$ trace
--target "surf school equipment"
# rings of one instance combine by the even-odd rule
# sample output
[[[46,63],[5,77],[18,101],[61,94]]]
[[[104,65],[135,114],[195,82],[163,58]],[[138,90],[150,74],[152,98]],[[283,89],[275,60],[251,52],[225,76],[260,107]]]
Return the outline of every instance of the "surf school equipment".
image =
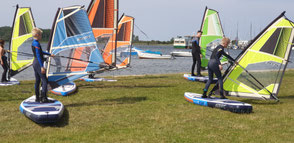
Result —
[[[284,12],[270,23],[262,32],[258,34],[252,42],[240,53],[236,59],[239,64],[232,65],[227,69],[224,75],[224,82],[223,86],[225,91],[227,91],[227,95],[241,97],[259,99],[271,99],[278,100],[278,94],[287,65],[289,61],[289,57],[292,49],[294,33],[294,23],[285,17]]]
[[[58,121],[62,116],[64,111],[64,107],[63,104],[59,101],[52,98],[47,98],[50,100],[55,102],[51,103],[43,103],[35,102],[35,95],[34,95],[23,101],[20,105],[20,111],[27,117],[33,121],[40,124],[47,123],[53,123]]]
[[[253,109],[252,105],[248,104],[243,102],[226,99],[222,99],[214,97],[208,98],[201,98],[202,94],[187,92],[185,92],[184,96],[187,101],[198,105],[210,107],[214,108],[218,108],[224,110],[230,111],[236,113],[251,113]]]
[[[199,42],[200,42],[201,52],[202,56],[201,62],[201,66],[204,68],[208,66],[208,64],[211,53],[213,50],[221,40],[224,36],[223,28],[222,27],[218,12],[216,10],[210,9],[206,7],[205,9],[203,18],[202,23],[200,28],[202,32],[202,35]],[[222,62],[226,62],[227,60],[228,59],[223,59]],[[212,45],[213,42],[216,45]]]
[[[19,81],[13,78],[10,78],[10,81],[6,82],[0,82],[0,86],[9,86],[14,85],[18,85],[21,83]]]
[[[31,44],[33,39],[32,36],[32,32],[31,34],[32,29],[36,27],[35,24],[32,13],[31,8],[27,7],[19,7],[17,4],[13,22],[12,29],[11,39],[10,41],[9,50],[10,52],[8,56],[8,63],[9,67],[8,78],[12,82],[11,85],[15,85],[16,79],[10,77],[12,77],[31,66],[33,61],[33,56],[30,52],[29,54],[28,51],[31,51]]]
[[[188,80],[191,81],[197,81],[206,83],[209,79],[209,77],[207,76],[202,76],[204,77],[198,76],[193,76],[190,74],[184,74],[184,76],[183,77]],[[217,78],[213,78],[212,84],[213,83],[215,83],[219,80]]]
[[[59,8],[53,23],[49,44],[47,49],[50,53],[56,56],[48,58],[47,71],[48,81],[52,89],[56,88],[67,83],[75,80],[94,72],[101,70],[104,63],[102,56],[98,49],[86,11],[84,10],[82,6],[74,6],[70,7],[64,8]]]
[[[93,32],[96,39],[99,45],[99,49],[102,54],[104,60],[108,65],[112,65],[114,68],[116,65],[116,52],[117,42],[116,38],[118,27],[118,0],[91,0],[91,3],[90,3],[87,11],[91,26],[92,26]]]
[[[116,37],[115,35],[115,39],[117,43],[117,48],[116,52],[119,53],[123,52],[124,51],[129,51],[129,53],[128,55],[124,55],[116,56],[116,67],[120,69],[123,68],[129,67],[130,65],[131,60],[132,42],[134,30],[134,18],[123,14],[119,21],[118,28],[118,32]],[[116,42],[114,41],[108,41],[111,42]]]
[[[77,89],[77,87],[75,83],[73,82],[69,82],[56,88],[51,90],[51,94],[52,93],[56,95],[67,96],[76,91]]]

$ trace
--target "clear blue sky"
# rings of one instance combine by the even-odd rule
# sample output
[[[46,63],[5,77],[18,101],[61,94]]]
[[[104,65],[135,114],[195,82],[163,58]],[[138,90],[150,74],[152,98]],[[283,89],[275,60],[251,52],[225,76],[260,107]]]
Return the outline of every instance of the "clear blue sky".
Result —
[[[253,34],[255,35],[275,18],[283,11],[287,11],[285,16],[294,21],[294,0],[120,0],[119,2],[120,14],[124,13],[131,16],[135,17],[135,24],[141,28],[149,37],[148,39],[135,27],[135,35],[139,35],[140,39],[147,40],[168,40],[178,35],[190,35],[199,29],[204,11],[205,6],[219,11],[221,20],[225,31],[225,35],[233,39],[236,38],[237,22],[239,26],[239,39],[250,39],[250,23],[252,23],[253,29]],[[52,22],[58,7],[65,7],[75,5],[84,5],[88,7],[90,0],[6,0],[2,0],[0,12],[1,17],[0,26],[11,26],[15,10],[15,5],[18,4],[24,7],[31,7],[33,12],[37,27],[46,28],[51,28]]]

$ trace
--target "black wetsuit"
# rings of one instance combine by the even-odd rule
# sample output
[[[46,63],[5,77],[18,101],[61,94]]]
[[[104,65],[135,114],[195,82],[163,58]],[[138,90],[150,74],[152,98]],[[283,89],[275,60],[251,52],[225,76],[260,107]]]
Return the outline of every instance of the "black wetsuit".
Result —
[[[200,56],[201,52],[200,54],[199,38],[197,38],[193,40],[192,43],[192,54],[193,62],[192,67],[191,74],[194,75],[194,73],[196,62],[197,64],[197,75],[201,75],[200,71],[201,69],[201,60]]]
[[[1,81],[2,82],[8,81],[6,77],[9,65],[8,67],[7,58],[5,55],[6,52],[4,52],[3,56],[1,56],[3,63],[4,64],[0,66],[2,66],[4,71],[3,70]],[[3,49],[4,51],[4,48]]]
[[[218,79],[218,82],[220,90],[220,95],[223,96],[223,81],[220,69],[219,70],[219,65],[221,65],[220,58],[222,55],[227,57],[229,60],[234,61],[236,61],[233,58],[224,52],[224,48],[221,44],[214,49],[210,58],[210,60],[208,64],[208,71],[209,79],[206,83],[206,85],[204,89],[204,92],[207,92],[208,89],[213,80],[213,74],[215,74]]]

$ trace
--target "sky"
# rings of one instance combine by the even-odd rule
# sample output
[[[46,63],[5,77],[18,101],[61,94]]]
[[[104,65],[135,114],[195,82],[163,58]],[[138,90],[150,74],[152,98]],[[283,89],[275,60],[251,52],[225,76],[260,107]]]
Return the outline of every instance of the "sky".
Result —
[[[120,15],[124,13],[135,18],[135,25],[134,34],[139,36],[140,40],[169,40],[174,37],[178,36],[191,35],[199,30],[204,12],[206,6],[216,10],[219,12],[225,35],[231,39],[235,39],[238,31],[238,36],[240,40],[248,40],[253,38],[273,20],[284,11],[286,11],[286,15],[290,20],[294,21],[294,0],[119,0],[119,13]],[[15,11],[15,6],[17,3],[21,7],[31,7],[37,27],[45,29],[50,29],[52,25],[54,17],[58,8],[76,5],[85,5],[86,10],[91,0],[2,0],[1,5],[0,14],[1,18],[0,22],[0,26],[11,26]],[[252,36],[250,36],[250,26],[252,23]],[[147,38],[140,30],[147,34]]]

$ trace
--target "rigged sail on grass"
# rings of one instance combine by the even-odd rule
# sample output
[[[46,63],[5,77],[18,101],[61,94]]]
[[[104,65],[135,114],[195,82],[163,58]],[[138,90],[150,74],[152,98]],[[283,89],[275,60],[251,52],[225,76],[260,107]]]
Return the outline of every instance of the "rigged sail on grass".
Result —
[[[49,59],[47,70],[48,81],[52,88],[54,88],[80,78],[86,75],[90,72],[97,71],[100,69],[100,64],[105,62],[104,61],[101,54],[98,49],[86,11],[80,6],[72,6],[74,7],[63,8],[58,10],[52,27],[51,36],[48,47],[49,52],[55,55],[55,57]]]
[[[132,44],[133,33],[134,25],[134,18],[130,16],[123,15],[120,20],[119,23],[118,28],[118,32],[117,36],[113,37],[117,42],[117,52],[119,53],[124,52],[129,53],[126,55],[121,55],[117,57],[116,62],[117,67],[122,68],[129,66],[131,58]],[[114,41],[108,41],[111,42],[116,42]]]
[[[107,64],[111,65],[115,65],[116,59],[116,42],[112,42],[110,43],[107,41],[113,41],[113,36],[117,34],[118,20],[118,0],[92,0],[87,11],[88,15],[93,31],[95,37],[99,45],[103,58]]]
[[[221,24],[221,23],[218,12],[216,10],[210,9],[206,7],[203,18],[201,26],[202,35],[200,39],[201,54],[204,56],[202,56],[201,65],[203,67],[207,67],[210,56],[210,54],[213,49],[210,49],[214,46],[208,47],[212,42],[219,40],[220,41],[224,36],[223,30]]]
[[[272,99],[277,99],[278,94],[291,51],[293,40],[294,33],[293,28],[294,24],[286,18],[283,13],[277,18],[262,31],[253,41],[236,59],[239,63],[238,65],[231,66],[226,72],[224,76],[224,88],[230,96],[235,96],[251,98]]]
[[[14,19],[12,29],[12,35],[10,43],[10,48],[11,54],[9,54],[9,69],[10,67],[9,74],[9,78],[15,75],[32,65],[33,60],[33,56],[30,54],[25,54],[29,51],[31,51],[31,45],[33,38],[32,39],[32,34],[31,32],[35,25],[32,14],[31,9],[27,7],[20,7],[17,5]]]

